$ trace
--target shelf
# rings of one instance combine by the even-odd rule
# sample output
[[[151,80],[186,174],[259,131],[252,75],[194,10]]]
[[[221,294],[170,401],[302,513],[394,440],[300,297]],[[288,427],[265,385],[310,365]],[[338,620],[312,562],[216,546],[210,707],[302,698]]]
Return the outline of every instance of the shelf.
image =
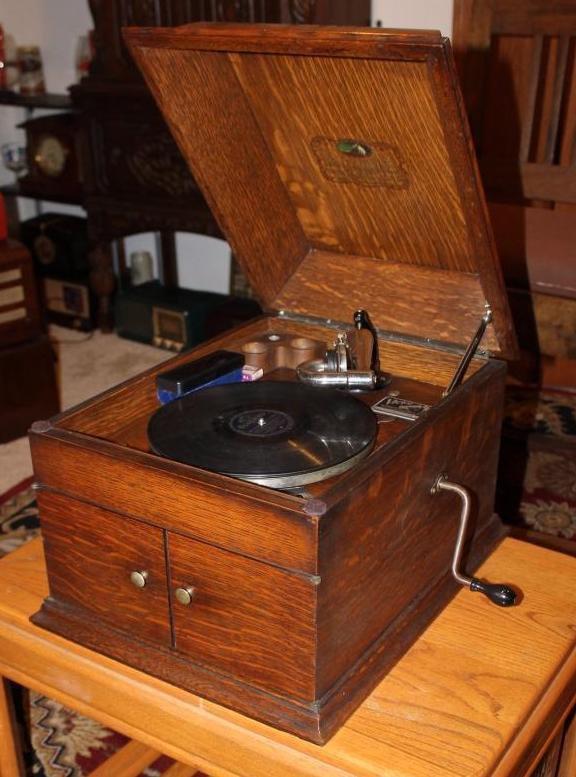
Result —
[[[69,95],[63,94],[46,93],[34,95],[23,95],[17,92],[9,90],[0,90],[0,104],[24,107],[31,109],[41,108],[54,109],[68,109],[72,107],[72,102]]]
[[[83,206],[83,198],[80,194],[76,195],[72,194],[56,196],[38,189],[37,191],[22,191],[16,184],[0,185],[0,193],[8,197],[18,197],[61,204]]]
[[[6,196],[21,196],[17,185],[13,184],[9,184],[0,186],[0,193]]]

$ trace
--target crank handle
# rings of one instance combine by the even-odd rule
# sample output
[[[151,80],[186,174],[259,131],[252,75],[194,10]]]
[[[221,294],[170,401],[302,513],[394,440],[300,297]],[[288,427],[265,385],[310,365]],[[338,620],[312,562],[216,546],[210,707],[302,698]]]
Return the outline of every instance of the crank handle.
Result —
[[[471,504],[470,494],[466,488],[447,479],[445,475],[439,475],[432,489],[432,493],[436,493],[440,490],[450,491],[455,493],[460,497],[462,504],[459,527],[451,567],[452,574],[458,583],[469,588],[472,592],[481,592],[493,603],[502,607],[509,607],[515,605],[517,594],[512,588],[503,584],[484,582],[476,578],[467,576],[461,572],[461,562],[470,514]]]

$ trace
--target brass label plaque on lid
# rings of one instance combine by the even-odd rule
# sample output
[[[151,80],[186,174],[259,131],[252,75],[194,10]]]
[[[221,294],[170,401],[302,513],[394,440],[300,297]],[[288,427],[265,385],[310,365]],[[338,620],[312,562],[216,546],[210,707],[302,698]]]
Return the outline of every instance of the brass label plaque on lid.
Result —
[[[317,136],[312,139],[311,148],[322,173],[325,178],[336,183],[350,183],[368,187],[384,187],[390,189],[409,189],[410,181],[398,147],[388,143],[363,139],[341,138],[332,138]]]

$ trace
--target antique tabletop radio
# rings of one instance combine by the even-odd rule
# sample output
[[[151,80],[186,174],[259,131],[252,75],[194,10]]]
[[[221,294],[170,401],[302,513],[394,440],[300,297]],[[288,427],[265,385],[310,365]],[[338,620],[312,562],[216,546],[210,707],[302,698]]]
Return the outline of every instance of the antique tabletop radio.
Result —
[[[489,352],[514,355],[516,345],[448,44],[438,33],[256,25],[197,24],[181,28],[128,30],[126,39],[177,141],[248,278],[270,313],[170,361],[170,376],[179,392],[171,402],[160,404],[156,383],[164,365],[32,429],[31,440],[51,592],[34,622],[180,686],[319,744],[329,738],[462,584],[499,604],[512,605],[515,593],[506,585],[474,579],[471,572],[503,535],[493,507],[505,369]],[[240,354],[256,380],[228,383],[210,361],[217,355],[220,365]]]

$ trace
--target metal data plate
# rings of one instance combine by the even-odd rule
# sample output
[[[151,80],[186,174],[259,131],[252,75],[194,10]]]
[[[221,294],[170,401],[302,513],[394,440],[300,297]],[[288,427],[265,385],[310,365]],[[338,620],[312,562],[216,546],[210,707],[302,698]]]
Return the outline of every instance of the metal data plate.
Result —
[[[372,406],[372,410],[378,414],[411,421],[416,420],[430,409],[430,405],[406,399],[392,393],[384,397]]]

